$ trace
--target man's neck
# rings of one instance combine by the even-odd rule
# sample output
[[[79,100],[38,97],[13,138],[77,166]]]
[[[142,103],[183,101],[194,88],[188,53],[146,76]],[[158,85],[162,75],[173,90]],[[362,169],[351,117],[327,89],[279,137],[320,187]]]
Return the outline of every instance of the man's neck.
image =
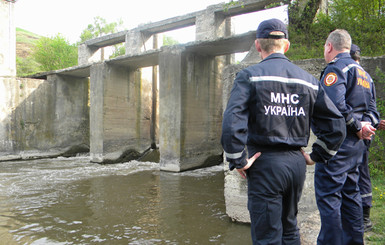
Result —
[[[339,54],[345,53],[349,53],[351,51],[349,50],[342,50],[344,51],[339,51],[334,54],[333,57],[328,63],[335,59]]]
[[[280,54],[284,54],[283,50],[282,52],[280,51],[275,51],[267,53],[267,52],[262,51],[261,54],[261,58],[264,59],[271,55],[272,54],[276,53]]]

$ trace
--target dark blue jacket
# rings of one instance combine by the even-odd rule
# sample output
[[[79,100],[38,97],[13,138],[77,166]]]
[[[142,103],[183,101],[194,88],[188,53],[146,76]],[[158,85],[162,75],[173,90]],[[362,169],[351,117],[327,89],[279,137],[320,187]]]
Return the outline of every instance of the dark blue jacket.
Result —
[[[375,87],[371,77],[361,66],[352,59],[349,53],[340,53],[329,63],[321,75],[321,82],[324,89],[330,98],[335,104],[344,117],[346,124],[348,134],[356,134],[361,128],[361,121],[370,121],[375,128],[379,124],[380,118],[379,114],[376,108]]]
[[[344,119],[333,103],[326,95],[318,80],[311,75],[292,63],[282,54],[274,53],[258,64],[248,67],[237,74],[223,118],[221,142],[225,152],[226,158],[230,165],[230,169],[241,168],[246,165],[247,152],[245,148],[246,144],[250,156],[259,151],[271,148],[296,149],[307,146],[310,135],[310,128],[312,124],[315,128],[318,139],[313,145],[313,150],[310,156],[316,162],[325,162],[335,154],[345,137],[346,132]]]

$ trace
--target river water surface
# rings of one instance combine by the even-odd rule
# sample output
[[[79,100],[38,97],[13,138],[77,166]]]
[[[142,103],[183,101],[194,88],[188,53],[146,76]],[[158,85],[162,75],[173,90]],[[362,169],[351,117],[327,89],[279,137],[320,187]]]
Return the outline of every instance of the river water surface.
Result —
[[[219,166],[180,173],[161,172],[157,163],[132,161],[128,163],[105,165],[90,163],[88,157],[67,158],[8,162],[0,162],[0,244],[199,244],[251,244],[249,226],[232,222],[225,213],[224,192],[224,179],[223,166]]]

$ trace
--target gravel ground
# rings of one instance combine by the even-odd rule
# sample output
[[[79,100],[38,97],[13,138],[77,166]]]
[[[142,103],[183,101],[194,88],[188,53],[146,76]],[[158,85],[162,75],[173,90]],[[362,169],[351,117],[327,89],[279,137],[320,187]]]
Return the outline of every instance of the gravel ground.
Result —
[[[316,245],[316,242],[317,238],[320,228],[320,219],[318,211],[319,210],[312,212],[306,212],[298,215],[298,225],[300,230],[301,238],[301,245]]]

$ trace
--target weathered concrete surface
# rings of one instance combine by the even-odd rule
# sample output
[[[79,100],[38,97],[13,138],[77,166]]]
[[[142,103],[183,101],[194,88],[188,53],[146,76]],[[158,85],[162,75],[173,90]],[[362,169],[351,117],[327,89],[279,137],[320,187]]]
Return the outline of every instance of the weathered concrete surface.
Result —
[[[382,80],[382,83],[375,83],[376,89],[376,94],[377,100],[380,99],[385,100],[385,85],[384,81],[385,69],[385,56],[382,56],[378,57],[365,57],[361,58],[361,62],[360,62],[364,69],[369,72],[373,79],[379,81],[377,80]],[[382,119],[385,119],[385,115],[381,115]]]
[[[220,105],[222,100],[222,85],[219,74],[223,63],[221,59],[210,56],[203,56],[196,53],[186,52],[183,46],[168,47],[163,49],[159,59],[160,75],[159,97],[160,99],[159,111],[160,133],[160,164],[162,170],[172,171],[176,172],[199,167],[212,165],[221,163],[221,158],[222,150],[218,142],[220,135],[220,128],[222,109]],[[173,66],[173,70],[168,68]]]
[[[214,40],[220,37],[224,37],[229,35],[231,26],[229,19],[231,17],[265,9],[265,6],[276,3],[282,2],[278,0],[244,0],[238,4],[224,7],[225,2],[209,6],[203,10],[194,12],[160,21],[141,25],[136,28],[129,30],[111,34],[86,41],[80,45],[78,50],[79,56],[78,60],[80,65],[94,62],[99,60],[95,53],[101,48],[125,42],[126,51],[126,55],[135,55],[141,53],[145,42],[153,35],[182,28],[195,25],[196,27],[196,41],[210,40]]]
[[[91,144],[90,149],[91,157],[91,161],[103,163],[127,161],[138,158],[141,154],[151,146],[150,125],[152,98],[151,84],[148,80],[141,79],[140,70],[131,70],[125,67],[100,63],[91,67],[91,81],[90,92],[91,96],[90,127],[90,136]]]
[[[43,156],[57,156],[69,151],[73,151],[78,145],[80,149],[88,148],[89,141],[88,136],[89,123],[88,110],[88,79],[78,79],[70,78],[63,76],[53,75],[47,80],[4,78],[0,78],[0,96],[4,103],[0,103],[0,132],[1,136],[0,149],[1,155],[15,155],[24,158],[36,158],[39,154]]]
[[[14,3],[9,2],[5,1],[0,1],[0,62],[0,77],[16,77],[16,31],[14,17]]]

